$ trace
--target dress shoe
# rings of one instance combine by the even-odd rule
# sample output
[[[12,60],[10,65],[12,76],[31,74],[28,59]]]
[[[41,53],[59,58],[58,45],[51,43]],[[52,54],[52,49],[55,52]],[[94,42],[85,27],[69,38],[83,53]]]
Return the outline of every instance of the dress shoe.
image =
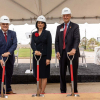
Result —
[[[78,93],[78,90],[75,91],[74,89],[74,93]]]
[[[67,93],[65,91],[61,91],[61,93]]]
[[[10,92],[6,92],[6,94],[17,94],[12,91],[8,91]]]

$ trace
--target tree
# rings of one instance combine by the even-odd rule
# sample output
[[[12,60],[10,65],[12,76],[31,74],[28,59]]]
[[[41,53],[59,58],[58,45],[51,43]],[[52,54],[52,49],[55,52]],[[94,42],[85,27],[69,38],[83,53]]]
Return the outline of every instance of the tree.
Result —
[[[88,44],[92,44],[97,45],[98,43],[96,39],[95,38],[91,38],[88,42]]]
[[[81,40],[81,46],[85,48],[87,46],[88,40],[86,37],[83,37]]]
[[[91,38],[88,42],[88,44],[89,48],[94,50],[94,47],[100,43],[94,38]]]

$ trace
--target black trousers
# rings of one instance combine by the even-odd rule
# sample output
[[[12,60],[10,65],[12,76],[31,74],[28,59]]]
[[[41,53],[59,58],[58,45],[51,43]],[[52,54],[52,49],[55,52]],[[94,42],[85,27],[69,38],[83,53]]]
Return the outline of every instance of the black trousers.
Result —
[[[5,68],[6,72],[6,77],[5,75],[6,79],[6,92],[8,92],[12,90],[11,87],[12,75],[13,73],[14,63],[13,64],[12,62],[14,62],[13,60],[15,59],[12,59],[12,61],[11,63],[11,58],[10,60],[9,58],[8,61],[7,60]],[[1,94],[1,89],[2,75],[2,68],[0,64],[0,92]]]
[[[67,65],[69,69],[69,73],[70,71],[70,62],[68,58],[67,59],[67,54],[65,50],[65,48],[62,53],[62,55],[59,61],[60,67],[60,89],[61,93],[66,93],[67,88],[66,87],[66,77]],[[74,92],[77,93],[78,92],[77,87],[77,79],[78,65],[78,57],[76,58],[74,58],[72,63],[73,65],[73,70],[74,84]]]

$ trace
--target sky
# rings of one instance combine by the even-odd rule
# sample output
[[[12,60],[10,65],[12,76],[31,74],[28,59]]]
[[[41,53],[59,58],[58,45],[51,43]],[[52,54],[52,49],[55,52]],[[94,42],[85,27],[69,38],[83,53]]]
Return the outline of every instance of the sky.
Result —
[[[35,31],[36,31],[35,26],[36,25],[27,25],[29,24],[21,25],[15,25],[11,24],[9,27],[10,30],[14,30],[16,32],[17,36],[18,43],[25,44],[29,44],[30,40],[27,36],[27,34],[31,33],[29,34],[31,34],[32,30]],[[97,39],[97,37],[100,37],[100,24],[90,24],[86,23],[84,24],[79,24],[80,32],[80,34],[81,40],[84,36],[85,38],[85,29],[86,31],[86,35],[87,39],[93,38]],[[56,29],[59,24],[57,23],[53,24],[47,24],[47,28],[46,29],[50,31],[52,36],[52,43],[56,42],[55,41]]]

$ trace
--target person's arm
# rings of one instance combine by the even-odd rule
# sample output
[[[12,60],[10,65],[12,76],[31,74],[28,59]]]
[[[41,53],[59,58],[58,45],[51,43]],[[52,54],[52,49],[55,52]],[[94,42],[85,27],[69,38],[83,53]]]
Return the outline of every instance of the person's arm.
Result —
[[[0,63],[2,67],[2,69],[4,64],[3,60],[0,60]]]
[[[69,53],[69,55],[75,55],[75,54],[80,42],[80,35],[79,31],[79,27],[78,24],[74,32],[74,37],[73,48],[72,49]]]
[[[74,32],[74,40],[73,45],[73,49],[76,49],[76,51],[78,47],[80,42],[80,35],[79,31],[79,27],[78,24]]]
[[[52,33],[48,32],[47,41],[47,56],[46,61],[46,65],[49,65],[50,63],[52,51],[52,41],[51,34]]]
[[[36,47],[34,41],[34,34],[33,32],[31,39],[31,44],[30,44],[33,51],[34,53],[36,51]]]
[[[32,49],[36,56],[37,55],[41,55],[41,52],[36,50],[36,47],[34,41],[34,34],[33,32],[31,40],[31,44],[30,44]]]
[[[58,59],[59,60],[60,60],[60,56],[59,49],[59,41],[58,30],[58,26],[56,32],[55,45],[55,51],[57,55],[56,55]]]
[[[48,32],[47,41],[47,59],[51,60],[52,48],[52,41],[51,34],[52,33]]]
[[[10,48],[7,53],[8,53],[8,56],[10,54],[11,56],[14,51],[15,49],[16,51],[17,45],[17,39],[15,31],[13,35],[13,41],[12,39],[13,43],[12,46]]]
[[[58,31],[58,27],[57,27],[55,40],[55,51],[56,53],[59,52],[59,40]]]
[[[2,55],[0,53],[0,60],[2,60],[2,56],[1,58]]]
[[[0,64],[3,69],[3,65],[4,63],[2,59],[2,55],[0,53]]]

